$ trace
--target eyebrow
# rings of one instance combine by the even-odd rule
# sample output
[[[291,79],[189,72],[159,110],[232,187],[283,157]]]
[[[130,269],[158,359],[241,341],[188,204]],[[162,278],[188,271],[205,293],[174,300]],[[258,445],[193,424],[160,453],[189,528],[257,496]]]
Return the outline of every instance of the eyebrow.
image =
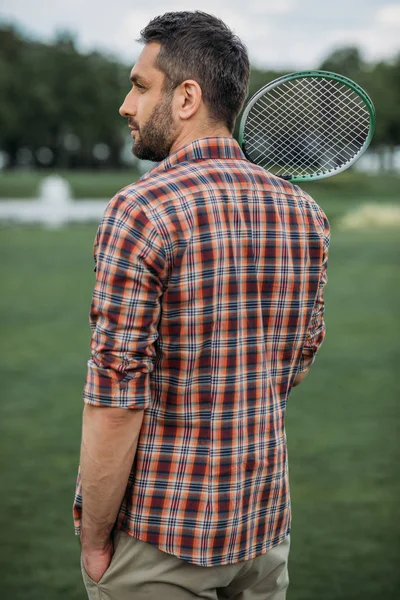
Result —
[[[146,85],[149,83],[143,78],[143,77],[139,75],[134,74],[130,76],[130,80],[133,84],[142,83]]]

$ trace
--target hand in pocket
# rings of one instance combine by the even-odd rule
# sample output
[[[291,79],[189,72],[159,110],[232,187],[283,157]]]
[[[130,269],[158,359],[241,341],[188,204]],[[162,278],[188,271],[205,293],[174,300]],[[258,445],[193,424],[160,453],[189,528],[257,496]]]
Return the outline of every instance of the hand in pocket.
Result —
[[[102,550],[90,550],[82,548],[82,561],[83,567],[90,579],[91,579],[96,583],[100,582],[103,576],[109,567],[111,563],[114,551],[113,545],[110,539],[110,541],[106,548]]]

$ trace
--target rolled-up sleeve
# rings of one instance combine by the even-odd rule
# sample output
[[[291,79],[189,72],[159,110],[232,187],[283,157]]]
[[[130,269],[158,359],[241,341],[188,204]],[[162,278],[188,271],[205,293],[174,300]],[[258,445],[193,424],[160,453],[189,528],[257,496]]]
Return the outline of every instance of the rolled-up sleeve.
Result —
[[[147,408],[151,404],[150,375],[154,367],[155,343],[158,337],[158,327],[161,311],[161,298],[164,291],[166,262],[161,240],[154,226],[138,203],[119,194],[109,203],[97,233],[95,244],[96,280],[91,304],[90,317],[92,332],[91,351],[84,394],[84,402],[92,405],[141,409]]]
[[[298,368],[297,373],[301,373],[306,371],[311,367],[315,360],[318,351],[325,337],[326,329],[324,318],[325,307],[324,298],[324,292],[328,279],[327,275],[328,259],[328,252],[330,239],[329,224],[325,217],[325,224],[323,236],[323,257],[317,293],[311,317],[306,336],[306,338]]]

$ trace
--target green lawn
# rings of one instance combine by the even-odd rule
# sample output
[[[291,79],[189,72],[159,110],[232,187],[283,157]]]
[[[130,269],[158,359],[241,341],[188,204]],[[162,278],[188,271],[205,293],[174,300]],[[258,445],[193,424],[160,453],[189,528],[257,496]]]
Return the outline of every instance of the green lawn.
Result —
[[[399,442],[398,378],[395,374],[398,363],[399,248],[397,231],[340,232],[333,227],[327,294],[327,338],[310,376],[290,396],[287,420],[293,511],[290,600],[396,600],[399,593]],[[55,232],[33,227],[4,227],[0,228],[1,326],[0,374],[1,379],[2,415],[0,422],[2,474],[2,493],[0,499],[0,525],[3,542],[0,554],[2,600],[84,600],[85,594],[80,578],[78,545],[73,533],[71,510],[80,440],[81,392],[84,380],[90,335],[87,316],[93,282],[92,246],[96,225],[68,227]],[[324,199],[331,221],[348,206],[336,189],[338,200]]]
[[[22,171],[0,172],[0,198],[8,199],[19,198],[34,198],[38,196],[40,184],[44,177],[56,174],[60,175],[67,180],[71,188],[71,193],[73,198],[110,198],[121,188],[138,179],[140,175],[134,168],[121,171],[110,172],[101,170],[85,171],[62,171],[58,172],[42,170],[40,171]]]
[[[353,201],[364,201],[370,198],[380,198],[384,200],[388,198],[399,198],[400,177],[386,174],[385,177],[374,175],[368,176],[351,169],[338,176],[302,185],[304,189],[319,199],[321,203],[328,202],[335,198],[339,203]],[[112,172],[99,169],[90,171],[84,170],[64,171],[56,172],[68,181],[71,187],[72,196],[77,199],[82,198],[111,198],[119,189],[138,179],[139,173],[133,168]],[[0,171],[0,198],[31,198],[37,197],[40,183],[45,176],[54,175],[54,170],[43,170],[37,171]]]

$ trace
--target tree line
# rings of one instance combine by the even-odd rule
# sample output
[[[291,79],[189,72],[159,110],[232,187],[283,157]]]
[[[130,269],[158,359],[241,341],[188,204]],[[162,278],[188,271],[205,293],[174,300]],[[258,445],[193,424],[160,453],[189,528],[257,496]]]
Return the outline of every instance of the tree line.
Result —
[[[51,44],[24,38],[13,26],[0,26],[0,149],[6,169],[19,166],[70,168],[121,168],[124,163],[124,148],[127,141],[126,124],[117,111],[130,87],[129,76],[131,65],[126,65],[104,54],[97,52],[83,53],[78,51],[74,38],[68,33],[60,34]],[[372,144],[377,149],[392,149],[400,143],[400,52],[392,61],[372,63],[365,62],[357,47],[344,47],[331,53],[317,68],[338,72],[353,79],[367,90],[375,105],[377,113],[376,131]],[[259,88],[285,73],[269,70],[252,69],[249,96],[253,95]]]

